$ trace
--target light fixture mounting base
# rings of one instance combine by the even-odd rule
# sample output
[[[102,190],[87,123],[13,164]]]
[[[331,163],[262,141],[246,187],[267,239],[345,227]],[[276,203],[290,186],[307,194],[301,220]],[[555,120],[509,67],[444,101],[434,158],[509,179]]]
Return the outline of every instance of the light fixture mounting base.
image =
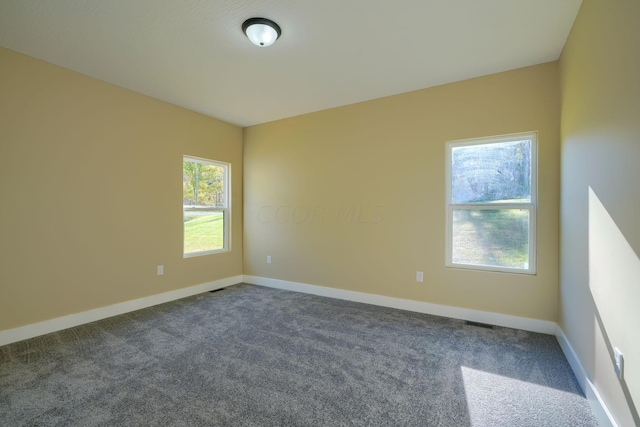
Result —
[[[260,46],[268,46],[274,42],[280,37],[282,33],[281,29],[279,25],[270,19],[259,17],[251,18],[244,21],[242,25],[242,30],[253,43]],[[269,42],[265,43],[259,40],[254,40],[250,34],[249,28],[255,25],[270,27],[275,33],[275,39],[271,39]]]

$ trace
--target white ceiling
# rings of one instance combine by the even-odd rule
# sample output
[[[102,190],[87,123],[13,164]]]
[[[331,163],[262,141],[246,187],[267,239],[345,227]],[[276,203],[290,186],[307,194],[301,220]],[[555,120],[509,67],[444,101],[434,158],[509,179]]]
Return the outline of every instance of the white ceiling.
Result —
[[[0,45],[117,85],[238,125],[245,126],[555,60],[559,57],[582,0],[150,0],[0,0]],[[260,48],[250,43],[241,30],[242,21],[251,17],[264,17],[276,21],[282,28],[282,37],[272,47]]]

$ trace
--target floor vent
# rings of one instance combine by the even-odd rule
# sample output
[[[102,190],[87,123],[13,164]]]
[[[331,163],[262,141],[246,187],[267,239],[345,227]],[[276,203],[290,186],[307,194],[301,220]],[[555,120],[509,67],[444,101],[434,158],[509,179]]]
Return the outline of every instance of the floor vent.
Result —
[[[465,321],[465,325],[473,326],[490,329],[495,329],[495,325],[492,325],[478,322],[470,321]]]
[[[221,288],[217,289],[209,291],[211,293],[219,292],[220,291],[225,290],[225,288]]]

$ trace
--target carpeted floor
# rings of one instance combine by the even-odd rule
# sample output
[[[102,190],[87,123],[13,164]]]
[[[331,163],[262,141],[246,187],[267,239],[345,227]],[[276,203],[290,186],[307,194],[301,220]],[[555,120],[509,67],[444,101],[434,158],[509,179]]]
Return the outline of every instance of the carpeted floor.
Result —
[[[461,321],[249,285],[237,285],[219,292],[208,293],[17,343],[0,348],[0,426],[257,426],[510,426],[597,426],[588,405],[554,337],[505,328],[487,329],[465,325]]]

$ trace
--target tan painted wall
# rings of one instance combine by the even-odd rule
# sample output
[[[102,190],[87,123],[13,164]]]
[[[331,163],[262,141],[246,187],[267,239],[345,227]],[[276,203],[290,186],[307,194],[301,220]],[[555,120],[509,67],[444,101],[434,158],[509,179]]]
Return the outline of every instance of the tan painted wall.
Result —
[[[0,296],[0,330],[6,329],[231,276],[242,274],[242,129],[31,58],[0,47]],[[183,153],[232,163],[233,201],[233,249],[231,253],[187,259],[182,258],[182,214],[181,171]],[[158,263],[165,266],[165,276],[155,275]]]
[[[245,241],[244,270],[246,274],[552,321],[556,321],[558,285],[559,114],[558,62],[554,62],[315,113],[246,128],[244,133],[245,197]],[[445,268],[445,143],[450,140],[512,133],[539,130],[539,155],[538,272],[536,276],[473,271]],[[425,271],[425,283],[416,283],[416,270]],[[268,266],[264,260],[271,254],[273,263]]]
[[[640,425],[640,421],[632,408],[640,403],[640,116],[640,25],[640,3],[636,0],[616,0],[608,1],[584,0],[560,60],[561,68],[562,103],[561,296],[560,324],[607,405],[621,426]],[[613,372],[613,347],[620,347],[625,357],[625,380],[620,382]]]

